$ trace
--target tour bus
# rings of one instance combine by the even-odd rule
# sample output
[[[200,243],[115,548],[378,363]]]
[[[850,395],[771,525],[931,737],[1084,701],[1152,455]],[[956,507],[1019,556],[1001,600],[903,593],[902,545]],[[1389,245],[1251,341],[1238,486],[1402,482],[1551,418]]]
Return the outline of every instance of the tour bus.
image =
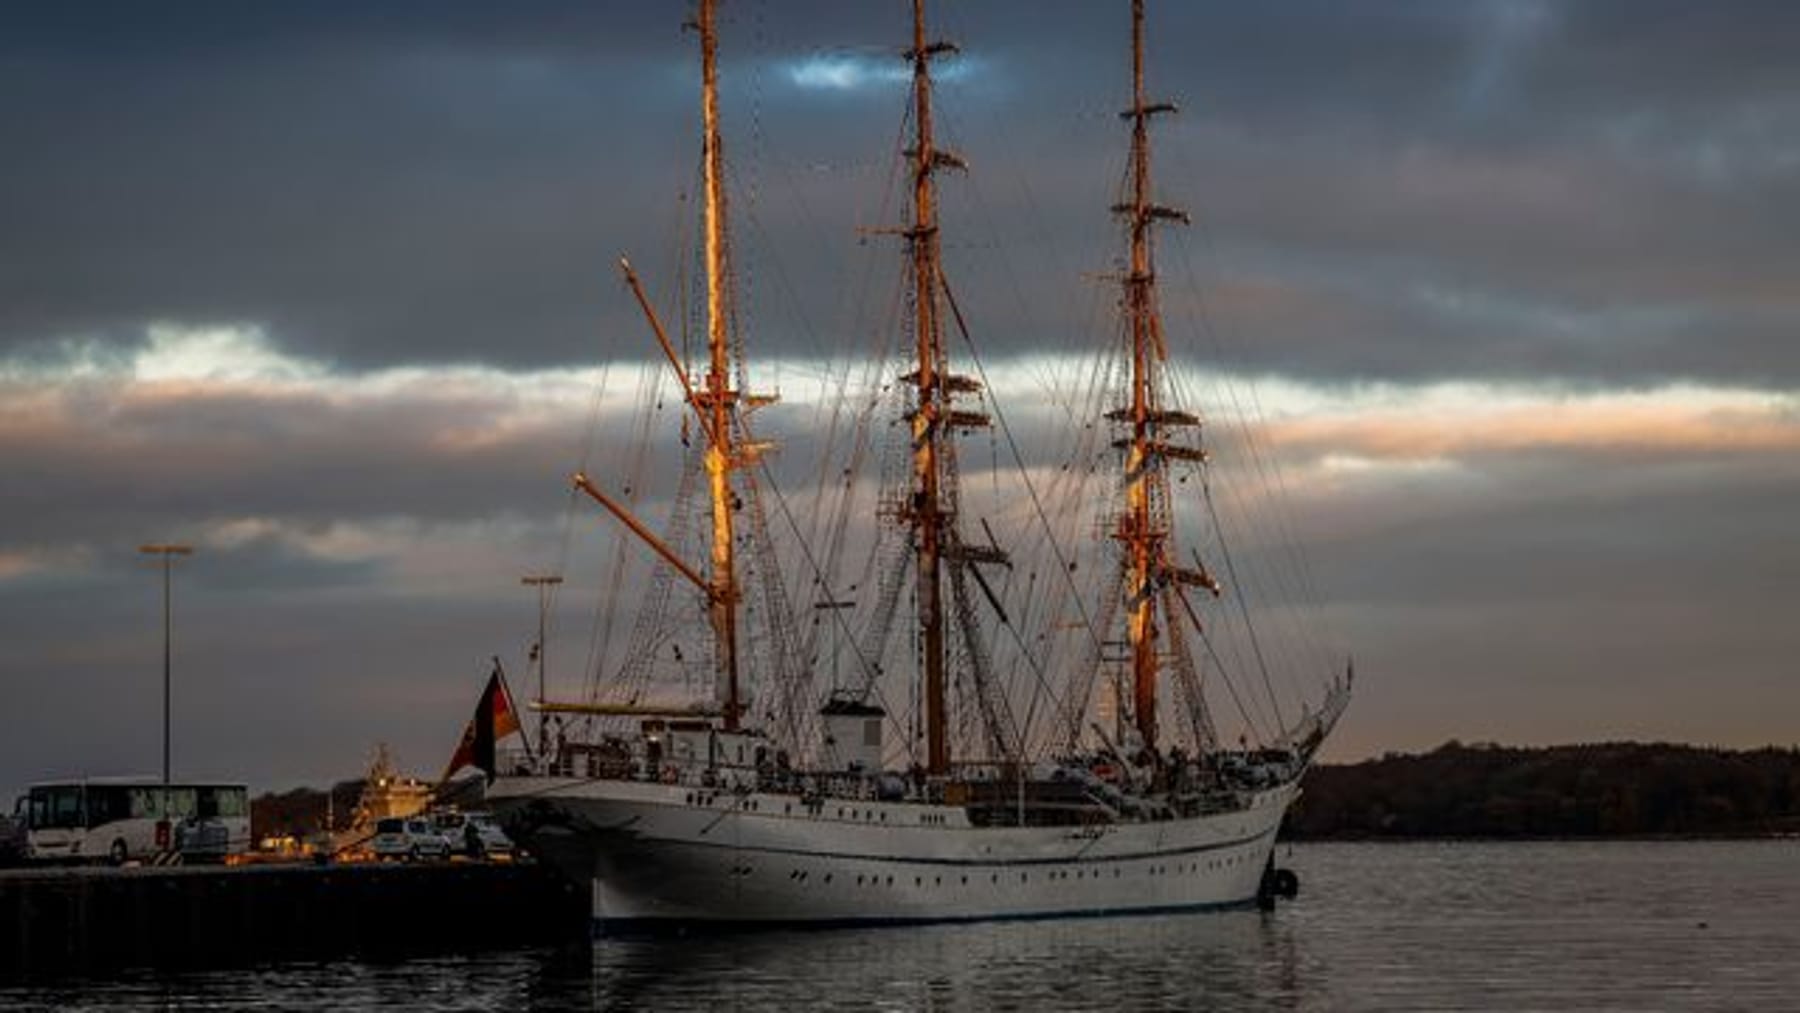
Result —
[[[250,850],[249,790],[243,785],[208,783],[175,783],[165,787],[159,779],[92,779],[34,784],[23,800],[27,831],[26,854],[36,861],[109,861],[115,864],[149,858],[161,852],[181,851],[186,859],[207,858],[218,860]]]

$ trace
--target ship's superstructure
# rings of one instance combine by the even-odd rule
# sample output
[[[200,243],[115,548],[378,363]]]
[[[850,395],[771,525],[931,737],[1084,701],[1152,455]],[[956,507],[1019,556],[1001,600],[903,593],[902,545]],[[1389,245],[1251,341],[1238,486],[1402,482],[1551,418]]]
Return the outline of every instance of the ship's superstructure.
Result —
[[[947,335],[968,335],[943,267],[938,174],[964,165],[938,142],[932,64],[956,51],[928,34],[923,0],[912,0],[908,222],[893,231],[905,241],[910,358],[897,382],[905,464],[875,514],[900,546],[880,579],[852,678],[818,689],[771,549],[760,505],[761,445],[750,433],[744,343],[736,331],[719,107],[715,0],[700,0],[706,348],[703,369],[693,367],[664,329],[629,264],[624,271],[678,386],[698,443],[677,505],[703,486],[705,505],[658,533],[594,479],[577,474],[575,485],[612,514],[662,563],[642,608],[667,615],[683,582],[705,610],[714,683],[710,700],[674,699],[651,671],[682,653],[640,626],[619,678],[581,703],[538,703],[587,732],[510,765],[488,794],[513,836],[572,876],[593,883],[596,918],[611,921],[868,923],[1145,911],[1245,904],[1266,890],[1275,833],[1307,764],[1347,702],[1348,681],[1334,682],[1322,707],[1251,747],[1221,748],[1188,634],[1210,644],[1194,593],[1229,594],[1196,554],[1180,555],[1172,469],[1206,467],[1198,413],[1179,407],[1166,380],[1170,356],[1156,299],[1155,226],[1186,216],[1154,201],[1149,124],[1174,108],[1145,95],[1143,0],[1132,0],[1131,149],[1124,196],[1115,208],[1127,237],[1121,299],[1122,390],[1105,415],[1118,461],[1104,528],[1114,565],[1086,630],[1092,651],[1034,736],[1035,704],[1020,718],[988,643],[997,625],[1010,625],[996,571],[1011,563],[990,525],[965,519],[955,433],[996,424],[976,402],[995,396],[974,374],[956,371]],[[910,725],[896,722],[877,684],[908,668],[916,701]],[[903,665],[887,664],[883,654],[903,602],[914,612]],[[1173,730],[1158,725],[1163,700],[1177,705]],[[1114,718],[1110,732],[1093,718],[1102,697]],[[844,623],[831,593],[817,606]],[[687,554],[705,545],[703,565]]]

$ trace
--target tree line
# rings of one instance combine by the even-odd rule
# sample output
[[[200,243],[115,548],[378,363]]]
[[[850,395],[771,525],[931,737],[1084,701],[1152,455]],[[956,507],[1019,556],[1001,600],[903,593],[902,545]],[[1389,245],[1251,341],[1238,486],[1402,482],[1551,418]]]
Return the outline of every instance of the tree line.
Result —
[[[1390,839],[1466,837],[1756,836],[1800,832],[1800,750],[1769,748],[1741,751],[1670,744],[1606,743],[1533,748],[1469,745],[1453,741],[1425,754],[1389,754],[1362,763],[1315,766],[1306,776],[1301,797],[1289,814],[1284,833],[1291,839]]]

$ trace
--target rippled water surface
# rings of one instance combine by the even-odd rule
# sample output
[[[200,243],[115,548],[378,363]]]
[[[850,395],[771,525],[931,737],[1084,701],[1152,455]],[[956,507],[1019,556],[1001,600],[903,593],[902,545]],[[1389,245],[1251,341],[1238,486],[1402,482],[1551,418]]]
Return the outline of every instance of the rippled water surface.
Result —
[[[513,952],[388,964],[334,963],[163,977],[147,974],[47,987],[0,987],[0,1009],[406,1009],[439,1010],[599,1009],[1226,1009],[1379,1010],[1412,1009],[1800,1009],[1800,841],[1729,843],[1315,845],[1281,849],[1281,860],[1302,876],[1302,896],[1269,916],[1253,912],[656,940],[602,940],[578,950]]]

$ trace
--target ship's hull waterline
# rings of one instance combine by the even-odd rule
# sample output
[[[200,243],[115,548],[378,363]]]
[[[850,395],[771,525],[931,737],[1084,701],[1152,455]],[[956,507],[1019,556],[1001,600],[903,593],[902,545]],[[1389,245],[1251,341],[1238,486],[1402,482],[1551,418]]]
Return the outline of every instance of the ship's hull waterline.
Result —
[[[829,798],[807,803],[791,795],[713,791],[676,785],[545,777],[509,777],[492,785],[488,802],[536,854],[578,882],[592,881],[595,924],[609,929],[666,925],[858,925],[1126,914],[1241,906],[1254,902],[1285,809],[1297,791],[1292,783],[1257,793],[1246,808],[1200,817],[1082,827],[975,827],[961,807]]]

